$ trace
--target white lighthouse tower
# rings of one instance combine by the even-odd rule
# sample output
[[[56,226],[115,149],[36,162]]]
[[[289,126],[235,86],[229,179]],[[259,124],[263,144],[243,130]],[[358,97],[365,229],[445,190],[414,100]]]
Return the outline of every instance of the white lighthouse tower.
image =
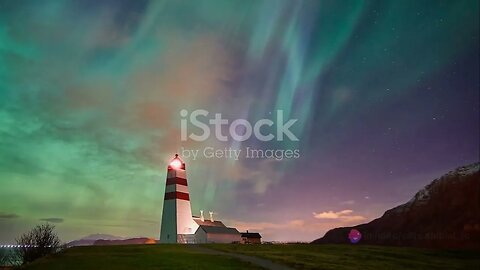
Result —
[[[186,243],[193,242],[195,238],[194,235],[199,225],[193,220],[192,216],[186,173],[185,163],[176,154],[170,163],[167,168],[167,174],[163,210],[160,237],[160,243]]]

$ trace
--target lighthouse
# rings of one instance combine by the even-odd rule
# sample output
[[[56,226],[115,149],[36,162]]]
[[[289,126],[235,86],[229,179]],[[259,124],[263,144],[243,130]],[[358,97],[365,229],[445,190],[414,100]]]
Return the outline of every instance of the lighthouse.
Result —
[[[192,218],[190,199],[187,180],[185,163],[176,154],[167,167],[167,174],[163,209],[160,236],[160,243],[190,243],[195,240],[195,233],[199,226]]]

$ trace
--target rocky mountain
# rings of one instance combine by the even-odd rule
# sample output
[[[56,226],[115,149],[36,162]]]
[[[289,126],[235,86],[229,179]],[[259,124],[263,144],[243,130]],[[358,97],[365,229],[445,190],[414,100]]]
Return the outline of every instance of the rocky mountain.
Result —
[[[359,244],[430,247],[451,248],[480,248],[480,163],[476,163],[458,168],[433,181],[423,189],[416,193],[414,197],[406,203],[386,211],[382,216],[368,223],[350,227],[335,228],[329,231],[321,238],[312,243],[350,243],[348,236],[352,229],[358,230],[362,235]]]
[[[143,244],[155,244],[157,240],[150,238],[143,237],[133,238],[127,238],[106,234],[93,234],[84,237],[78,240],[71,241],[67,245],[68,247],[79,246],[102,245],[122,245]]]
[[[94,245],[94,243],[98,240],[122,240],[125,238],[121,237],[107,234],[91,234],[80,239],[72,241],[66,244],[70,247],[77,246],[85,246]]]
[[[93,245],[126,245],[145,244],[156,244],[156,240],[151,238],[139,237],[141,238],[135,238],[120,240],[103,240],[103,239],[95,241]]]

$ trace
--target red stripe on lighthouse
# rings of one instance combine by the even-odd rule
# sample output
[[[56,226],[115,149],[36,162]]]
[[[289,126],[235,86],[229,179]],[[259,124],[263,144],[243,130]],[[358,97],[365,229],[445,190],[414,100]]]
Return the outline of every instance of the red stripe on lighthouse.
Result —
[[[165,193],[165,195],[164,200],[179,199],[189,201],[189,195],[188,193],[178,192],[167,192],[169,193]]]
[[[188,180],[181,178],[176,177],[172,178],[167,178],[166,185],[172,185],[177,184],[185,186],[188,186],[187,181]]]

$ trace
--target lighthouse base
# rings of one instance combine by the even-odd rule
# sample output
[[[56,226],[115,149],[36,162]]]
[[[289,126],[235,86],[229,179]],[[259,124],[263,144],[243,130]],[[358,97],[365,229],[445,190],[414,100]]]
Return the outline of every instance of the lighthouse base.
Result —
[[[182,244],[196,244],[196,239],[195,234],[178,234],[177,237],[177,243]]]

